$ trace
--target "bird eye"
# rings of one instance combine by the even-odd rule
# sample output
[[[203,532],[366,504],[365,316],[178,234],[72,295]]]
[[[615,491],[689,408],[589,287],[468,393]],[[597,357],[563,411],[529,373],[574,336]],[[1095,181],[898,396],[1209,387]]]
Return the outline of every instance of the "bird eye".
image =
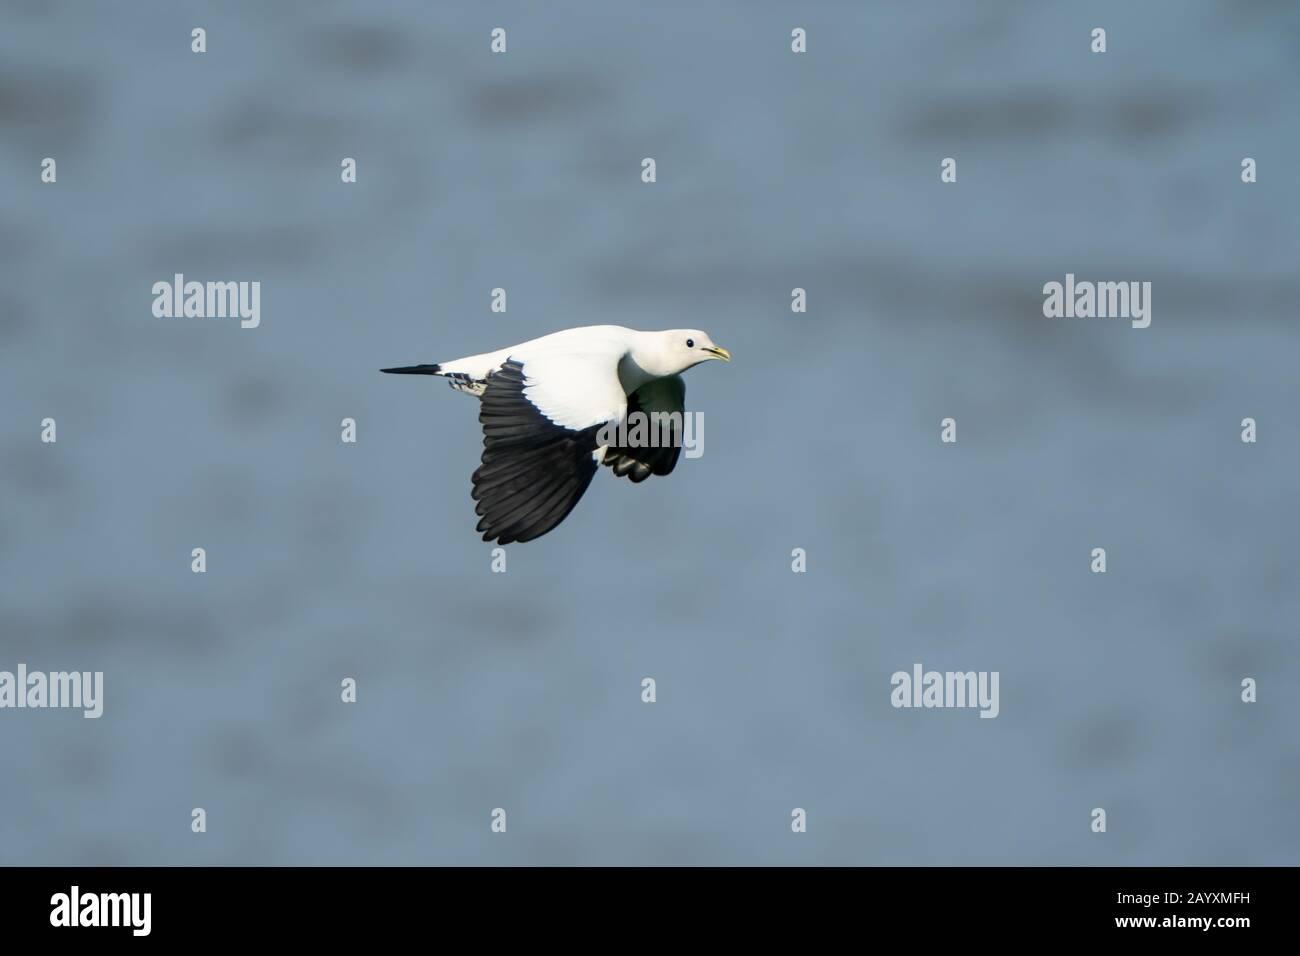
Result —
[[[694,343],[693,339],[686,339],[686,346],[689,348],[694,348]]]

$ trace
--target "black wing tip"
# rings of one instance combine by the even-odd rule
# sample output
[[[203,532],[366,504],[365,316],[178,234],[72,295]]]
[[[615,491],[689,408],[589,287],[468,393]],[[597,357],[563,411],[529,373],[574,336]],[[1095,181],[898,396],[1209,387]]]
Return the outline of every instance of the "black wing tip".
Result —
[[[524,394],[525,380],[522,363],[510,358],[487,377],[487,387],[481,398],[479,417],[485,437],[480,466],[472,477],[475,512],[480,518],[476,528],[485,542],[507,545],[532,541],[553,531],[571,512],[585,492],[598,468],[591,454],[595,450],[598,425],[575,431],[548,420]]]
[[[380,369],[381,372],[392,374],[411,374],[436,375],[440,373],[441,366],[437,364],[423,364],[414,366],[396,367]]]
[[[673,472],[680,456],[680,445],[673,445],[642,450],[621,448],[613,448],[607,451],[602,464],[610,468],[613,475],[617,478],[627,478],[634,484],[640,483],[651,477],[665,477]],[[646,457],[638,458],[628,452],[640,451]]]

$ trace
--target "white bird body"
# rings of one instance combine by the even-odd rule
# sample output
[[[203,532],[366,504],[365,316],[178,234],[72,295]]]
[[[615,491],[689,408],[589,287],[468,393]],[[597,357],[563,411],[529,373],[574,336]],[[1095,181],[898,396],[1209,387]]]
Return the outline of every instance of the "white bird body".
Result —
[[[548,532],[567,516],[602,463],[635,482],[671,472],[680,452],[680,431],[685,389],[679,373],[710,359],[730,360],[730,354],[698,330],[641,331],[605,324],[564,330],[506,348],[436,364],[383,369],[393,373],[433,375],[447,377],[453,388],[481,397],[480,418],[484,431],[484,452],[473,482],[483,540],[526,541]],[[605,426],[625,422],[632,411],[677,413],[675,445],[647,447],[610,446],[599,441]]]
[[[514,346],[438,364],[444,373],[465,374],[476,380],[485,380],[490,373],[498,369],[511,357],[523,363],[548,354],[591,355],[621,354],[628,351],[637,331],[619,326],[591,326],[558,331]]]

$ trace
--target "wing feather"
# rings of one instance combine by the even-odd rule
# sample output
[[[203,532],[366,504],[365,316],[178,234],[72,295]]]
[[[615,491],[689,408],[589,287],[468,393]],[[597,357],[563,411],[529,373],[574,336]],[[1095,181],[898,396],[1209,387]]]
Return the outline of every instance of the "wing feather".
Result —
[[[626,419],[630,424],[626,436],[630,438],[636,435],[634,414],[646,415],[647,423],[643,433],[650,444],[623,444],[607,448],[603,461],[617,477],[628,477],[633,483],[639,483],[652,475],[665,476],[671,473],[677,463],[681,450],[684,409],[685,384],[680,374],[653,380],[635,391],[627,398]],[[667,415],[667,419],[656,419],[656,415]],[[660,425],[659,421],[667,421],[667,426]]]
[[[477,501],[478,528],[485,540],[505,544],[528,541],[547,533],[564,520],[585,492],[597,469],[597,435],[605,423],[622,418],[627,402],[618,378],[618,354],[606,356],[543,356],[523,363],[510,359],[488,377],[479,410],[485,441],[480,466],[474,473],[472,497]]]

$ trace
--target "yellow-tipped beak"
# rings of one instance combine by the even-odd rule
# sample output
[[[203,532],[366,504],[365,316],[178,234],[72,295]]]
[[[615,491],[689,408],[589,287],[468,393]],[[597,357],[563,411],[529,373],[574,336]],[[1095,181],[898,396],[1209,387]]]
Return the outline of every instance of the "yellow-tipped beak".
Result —
[[[731,359],[731,353],[725,348],[714,346],[704,350],[714,355],[721,360],[729,362]]]

